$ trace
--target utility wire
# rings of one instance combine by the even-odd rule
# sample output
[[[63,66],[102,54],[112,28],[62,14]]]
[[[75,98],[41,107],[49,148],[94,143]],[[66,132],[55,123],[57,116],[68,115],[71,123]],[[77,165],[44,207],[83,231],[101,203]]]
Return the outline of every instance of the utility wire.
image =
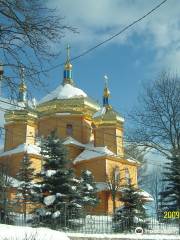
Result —
[[[15,106],[22,109],[25,109],[27,107],[20,106],[17,104],[10,102],[0,99],[0,102],[13,106]],[[8,112],[9,110],[10,109],[6,109]],[[1,108],[3,108],[2,106]],[[4,109],[5,111],[5,107]]]
[[[163,0],[162,2],[157,5],[148,12],[141,17],[131,23],[123,28],[122,30],[103,41],[92,47],[78,55],[72,58],[71,57],[71,61],[73,61],[88,54],[97,48],[103,45],[117,37],[124,32],[141,21],[148,16],[154,12],[169,0]],[[43,70],[43,72],[48,72],[53,70],[54,69],[64,65],[64,61],[63,63],[58,64],[50,68]],[[28,76],[30,76],[35,75],[33,74],[32,74]],[[41,73],[42,72],[37,72],[36,74],[39,73]]]
[[[154,12],[169,0],[163,0],[162,2],[157,5],[148,12],[141,17],[131,23],[123,28],[122,30],[103,41],[92,47],[78,55],[72,58],[71,57],[71,61],[73,61],[77,59],[86,55],[94,50],[99,47],[103,45],[117,37],[124,32],[141,21],[148,16]],[[35,73],[33,74],[29,74],[25,76],[32,76],[38,74],[42,72],[48,72],[53,70],[59,67],[64,65],[65,64],[64,62],[59,64],[58,64],[54,66]]]

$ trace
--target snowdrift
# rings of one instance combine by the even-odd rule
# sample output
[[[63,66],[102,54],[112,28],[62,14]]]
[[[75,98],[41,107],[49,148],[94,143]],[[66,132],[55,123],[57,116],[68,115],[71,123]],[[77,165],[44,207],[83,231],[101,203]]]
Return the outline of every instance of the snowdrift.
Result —
[[[35,228],[27,227],[13,226],[2,224],[0,224],[0,240],[59,240],[69,240],[69,239],[65,233],[53,230],[46,228]]]

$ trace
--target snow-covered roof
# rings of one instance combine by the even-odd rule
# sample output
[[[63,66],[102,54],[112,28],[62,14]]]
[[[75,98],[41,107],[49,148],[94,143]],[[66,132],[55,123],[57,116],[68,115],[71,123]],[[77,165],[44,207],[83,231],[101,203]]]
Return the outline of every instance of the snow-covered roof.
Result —
[[[74,163],[80,162],[81,161],[90,159],[98,157],[107,156],[116,156],[113,152],[108,149],[106,145],[105,147],[93,147],[92,149],[90,148],[86,149],[75,158]]]
[[[6,151],[0,154],[0,157],[14,154],[24,152],[28,152],[26,153],[31,154],[40,155],[40,150],[41,150],[39,146],[31,144],[22,144],[13,149],[8,151]]]
[[[126,159],[128,162],[137,163],[141,163],[139,161],[131,157]]]
[[[43,103],[54,99],[63,99],[78,98],[87,97],[87,94],[82,90],[70,84],[66,84],[64,85],[60,85],[53,91],[45,96],[39,103]]]
[[[112,108],[107,108],[103,106],[100,110],[95,113],[94,112],[93,118],[96,119],[104,119],[102,120],[108,119],[112,119],[116,118],[118,120],[122,122],[124,122],[124,118],[121,117],[118,112],[117,112],[111,107]]]
[[[68,137],[67,137],[63,143],[65,145],[70,145],[70,144],[78,146],[86,148],[84,147],[87,146],[83,144],[76,140],[70,136]]]
[[[106,108],[104,107],[103,106],[100,110],[95,113],[94,112],[93,118],[95,118],[100,117],[106,113]]]

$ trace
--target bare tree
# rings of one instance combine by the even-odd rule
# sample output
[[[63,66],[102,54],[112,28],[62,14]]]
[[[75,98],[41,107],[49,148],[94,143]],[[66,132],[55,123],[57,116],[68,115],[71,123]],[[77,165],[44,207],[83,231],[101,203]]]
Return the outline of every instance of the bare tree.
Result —
[[[172,152],[177,152],[180,148],[180,80],[177,75],[172,75],[168,73],[164,72],[161,76],[150,85],[145,87],[142,95],[140,96],[138,108],[134,109],[136,110],[131,113],[131,118],[133,121],[135,128],[129,134],[129,140],[135,142],[139,145],[145,146],[156,150],[167,157],[172,156]]]
[[[120,189],[122,186],[120,176],[120,169],[118,167],[114,167],[109,175],[106,176],[106,183],[110,192],[112,198],[113,206],[113,213],[115,213],[116,207],[116,200],[117,196],[120,191]]]
[[[140,100],[138,108],[130,115],[134,121],[136,128],[131,132],[130,139],[131,141],[135,141],[138,145],[146,146],[152,149],[156,150],[165,156],[168,161],[163,171],[164,179],[163,178],[165,189],[160,193],[162,197],[164,207],[171,209],[174,207],[174,209],[178,209],[180,205],[180,191],[179,184],[180,176],[179,178],[180,161],[179,163],[180,155],[180,80],[177,75],[172,75],[165,72],[161,74],[160,78],[154,81],[151,85],[146,87],[143,93],[138,100]],[[155,198],[159,198],[156,193]],[[156,178],[155,185],[158,181]],[[158,189],[155,189],[157,193]],[[158,188],[157,184],[155,187]]]
[[[160,194],[165,188],[165,183],[163,181],[163,176],[162,169],[155,167],[148,176],[148,181],[147,188],[150,193],[153,197],[154,201],[152,202],[153,208],[153,209],[155,212],[158,219],[160,212],[161,214],[162,202],[162,197],[161,199]]]
[[[45,73],[44,69],[46,64],[50,67],[49,63],[53,61],[53,59],[59,55],[59,43],[66,33],[68,31],[75,31],[75,29],[65,24],[63,18],[59,16],[55,9],[50,9],[47,5],[49,1],[37,0],[0,0],[0,17],[1,21],[0,26],[0,46],[1,52],[0,57],[3,62],[3,66],[7,66],[10,77],[4,76],[4,81],[5,87],[15,92],[18,84],[18,72],[19,66],[23,66],[26,70],[26,78],[31,84],[38,85],[40,80],[40,73]]]
[[[136,160],[140,162],[140,166],[138,168],[138,184],[142,187],[144,187],[145,182],[146,184],[147,172],[147,161],[146,156],[145,156],[147,152],[148,152],[147,147],[139,147],[138,144],[134,143],[127,143],[125,147],[125,158],[131,158]]]

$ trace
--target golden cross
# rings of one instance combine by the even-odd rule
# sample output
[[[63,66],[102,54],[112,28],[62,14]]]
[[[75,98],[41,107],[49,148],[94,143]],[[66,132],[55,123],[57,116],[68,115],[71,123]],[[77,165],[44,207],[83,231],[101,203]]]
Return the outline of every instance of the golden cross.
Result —
[[[20,75],[22,82],[24,82],[25,76],[25,68],[21,66],[20,67]]]
[[[109,86],[108,85],[108,81],[109,79],[107,75],[104,75],[105,87]]]
[[[67,48],[67,61],[70,61],[70,45],[68,43],[66,50]]]

